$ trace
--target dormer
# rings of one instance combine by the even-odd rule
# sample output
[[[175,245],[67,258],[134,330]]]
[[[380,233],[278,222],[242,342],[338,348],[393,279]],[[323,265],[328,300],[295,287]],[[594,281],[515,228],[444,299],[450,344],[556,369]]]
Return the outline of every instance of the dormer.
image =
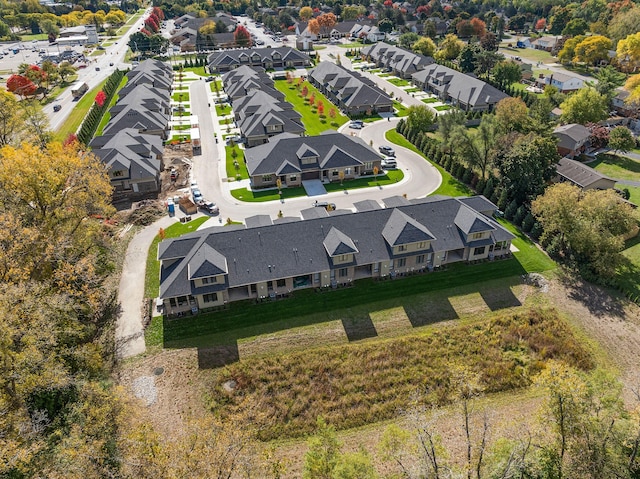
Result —
[[[309,146],[304,142],[298,149],[296,153],[297,158],[300,160],[301,165],[313,165],[317,164],[319,155],[317,151]]]
[[[252,63],[260,63],[262,62],[262,58],[256,51],[251,57]]]
[[[242,63],[247,63],[249,60],[249,56],[244,52],[239,55],[239,61]]]
[[[436,239],[426,227],[414,219],[397,209],[394,209],[389,218],[382,232],[382,234],[392,251],[392,255],[401,255],[414,252],[431,250],[431,241]]]
[[[281,55],[278,51],[273,51],[272,54],[272,58],[277,61],[281,60],[282,56]]]
[[[354,261],[354,254],[359,252],[352,239],[335,227],[331,227],[323,242],[325,248],[332,261],[333,265],[339,265],[351,263]]]
[[[205,242],[189,260],[187,267],[188,275],[188,279],[194,282],[194,287],[201,287],[214,284],[225,284],[225,276],[228,272],[226,258],[216,250],[207,244]]]
[[[492,233],[495,229],[483,216],[465,205],[461,205],[455,218],[454,223],[463,234],[467,243],[472,243],[478,241],[490,239]]]

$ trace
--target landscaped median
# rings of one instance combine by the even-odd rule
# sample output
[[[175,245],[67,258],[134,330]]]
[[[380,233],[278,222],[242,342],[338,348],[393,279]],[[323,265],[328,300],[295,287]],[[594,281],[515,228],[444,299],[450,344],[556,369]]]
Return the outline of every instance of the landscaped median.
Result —
[[[381,174],[376,177],[367,177],[344,181],[343,185],[338,182],[323,184],[328,193],[339,191],[347,191],[355,189],[370,187],[380,187],[386,185],[397,183],[403,179],[404,175],[401,170],[390,170],[385,174]],[[303,187],[282,188],[280,195],[277,189],[271,189],[250,191],[246,188],[242,188],[231,190],[232,196],[240,201],[251,202],[257,202],[274,201],[282,199],[295,198],[308,195]]]

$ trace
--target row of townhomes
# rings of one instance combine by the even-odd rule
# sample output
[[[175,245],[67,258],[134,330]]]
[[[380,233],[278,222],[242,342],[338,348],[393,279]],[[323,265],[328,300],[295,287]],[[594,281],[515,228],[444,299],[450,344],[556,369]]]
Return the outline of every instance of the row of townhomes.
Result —
[[[384,209],[376,202],[370,200],[355,204],[357,212],[339,210],[329,213],[319,207],[301,211],[302,218],[282,218],[272,221],[267,215],[248,218],[246,227],[210,228],[160,243],[157,256],[161,263],[160,282],[160,295],[166,314],[203,310],[235,301],[256,298],[275,298],[303,288],[334,288],[364,278],[393,278],[410,274],[430,271],[454,262],[492,259],[508,255],[513,235],[490,217],[497,207],[482,196],[467,198],[432,197],[410,201],[402,197],[387,198]]]
[[[270,137],[286,132],[296,135],[302,135],[305,131],[301,119],[301,115],[293,109],[292,105],[284,100],[284,95],[273,87],[273,80],[259,67],[253,68],[246,66],[242,66],[223,75],[223,85],[231,103],[235,118],[246,146],[251,147],[268,142]]]
[[[364,175],[373,175],[375,170],[382,172],[380,155],[358,137],[347,136],[330,129],[318,136],[302,137],[287,133],[272,137],[268,143],[245,151],[245,160],[253,188],[275,187],[279,178],[282,186],[300,186],[304,180],[320,180],[324,182],[331,182],[354,179]]]
[[[395,75],[404,79],[411,79],[412,75],[422,70],[436,61],[432,58],[421,54],[414,53],[400,47],[394,46],[384,42],[380,42],[373,45],[363,48],[360,55],[366,60],[375,63],[378,67],[389,70]]]
[[[412,75],[413,84],[438,96],[441,100],[452,104],[465,111],[492,111],[496,104],[503,99],[508,97],[508,95],[474,76],[465,74],[445,66],[435,63]]]
[[[105,163],[114,189],[114,200],[122,198],[139,198],[157,193],[160,188],[160,175],[163,150],[163,142],[167,137],[171,114],[170,97],[173,75],[171,67],[164,62],[153,60],[145,60],[127,74],[127,83],[118,93],[118,102],[109,110],[110,118],[101,136],[95,137],[90,143],[93,153]]]
[[[377,112],[393,112],[393,101],[388,94],[376,86],[374,82],[356,72],[350,71],[341,66],[331,62],[321,62],[309,72],[308,79],[315,86],[337,106],[348,115],[370,115]]]
[[[266,70],[281,68],[303,68],[310,65],[310,59],[308,55],[290,47],[281,47],[277,48],[242,49],[219,51],[210,54],[208,58],[208,68],[211,73],[224,73],[243,65],[255,67],[260,67]]]

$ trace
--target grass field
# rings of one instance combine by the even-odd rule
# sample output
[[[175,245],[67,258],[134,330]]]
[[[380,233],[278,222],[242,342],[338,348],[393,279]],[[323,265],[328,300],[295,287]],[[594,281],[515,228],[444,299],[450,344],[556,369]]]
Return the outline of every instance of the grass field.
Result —
[[[431,194],[436,194],[450,196],[465,196],[472,195],[473,191],[468,187],[453,177],[443,168],[435,163],[431,162],[438,170],[442,177],[442,185],[434,192]],[[386,139],[391,142],[409,149],[413,151],[429,161],[418,149],[395,130],[389,130],[386,134]]]
[[[241,179],[249,179],[248,171],[244,162],[244,151],[240,149],[238,145],[233,146],[225,146],[226,158],[226,173],[228,178],[237,178],[238,173]],[[238,162],[239,168],[237,171],[234,165],[234,160]],[[236,158],[233,157],[233,152],[236,151]]]
[[[246,188],[232,189],[231,193],[233,197],[241,201],[252,202],[258,202],[273,201],[281,199],[293,198],[306,196],[306,190],[302,187],[294,187],[290,188],[283,188],[280,195],[276,189],[250,191]],[[377,187],[395,183],[400,181],[405,175],[399,170],[390,170],[384,175],[378,175],[377,179],[369,177],[356,179],[347,181],[342,185],[338,182],[326,184],[324,186],[327,192],[344,191],[368,187]]]
[[[633,159],[618,155],[608,154],[599,154],[597,159],[587,164],[599,172],[612,178],[619,179],[640,181],[640,162]]]
[[[348,49],[349,48],[361,48],[366,46],[366,45],[360,42],[351,42],[353,43],[339,44],[338,45],[339,47]]]
[[[395,116],[398,117],[403,117],[408,116],[408,108],[406,107],[401,103],[395,100],[394,100],[393,104],[396,111]]]
[[[405,86],[409,86],[410,84],[410,82],[406,80],[398,78],[390,78],[392,79],[388,79],[387,81],[392,84],[399,87]]]
[[[503,47],[501,46],[500,50],[505,52],[511,55],[515,55],[531,61],[537,62],[548,63],[552,63],[556,62],[556,58],[551,55],[550,53],[543,50],[538,50],[531,48],[525,48],[521,49],[515,48]]]
[[[215,108],[218,116],[225,116],[230,114],[232,110],[232,109],[230,105],[225,103],[226,104],[216,104]]]
[[[303,351],[241,360],[211,373],[209,405],[214,414],[226,415],[241,410],[249,404],[260,404],[261,418],[256,418],[260,439],[267,440],[307,435],[313,432],[318,415],[341,429],[353,428],[393,418],[400,410],[408,408],[417,389],[425,392],[425,403],[439,406],[447,404],[456,397],[456,379],[463,370],[477,378],[485,394],[526,387],[549,359],[565,361],[572,366],[588,370],[594,366],[593,360],[555,310],[528,310],[517,313],[505,312],[484,320],[466,323],[455,323],[418,331],[408,336],[335,346],[317,347]],[[365,338],[375,338],[381,322],[366,312],[343,326],[348,335],[360,334]],[[406,322],[415,327],[429,323],[429,307],[424,301],[421,308],[405,308]],[[238,385],[233,395],[225,393],[222,384],[232,378]],[[456,364],[451,365],[450,358],[455,358]]]
[[[86,93],[75,105],[72,111],[65,121],[56,132],[54,136],[54,140],[59,141],[64,141],[69,134],[76,133],[94,102],[96,95],[103,87],[107,80],[105,79],[100,85]]]
[[[220,80],[216,80],[212,82],[210,82],[210,91],[212,92],[216,92],[216,86],[217,84],[218,92],[222,92],[223,90],[222,82]]]
[[[441,105],[437,106],[433,106],[433,108],[437,111],[446,111],[451,109],[451,106],[449,105]]]
[[[435,98],[424,98],[426,99],[422,99],[422,102],[429,104],[431,103],[435,103],[439,101],[439,99]]]
[[[617,280],[620,286],[637,301],[640,300],[640,234],[626,243],[626,248],[623,252],[624,257],[628,260],[628,263],[620,267],[618,270]]]
[[[640,187],[635,187],[626,185],[619,183],[618,182],[615,186],[619,189],[628,189],[630,193],[630,196],[629,201],[635,204],[636,205],[640,206]]]
[[[172,99],[177,102],[189,102],[190,97],[188,92],[179,91],[181,92],[174,93],[172,96]]]
[[[183,71],[187,71],[192,72],[197,75],[203,77],[208,77],[209,75],[205,70],[205,66],[202,66],[198,67],[192,67],[184,68]]]
[[[324,105],[325,118],[321,118],[319,114],[309,105],[307,100],[303,98],[297,87],[288,83],[287,80],[276,80],[274,83],[276,88],[285,94],[285,100],[292,104],[295,110],[302,115],[302,122],[308,135],[317,135],[329,129],[336,129],[348,121],[348,117],[341,114],[338,110],[326,97],[307,81],[300,85],[301,90],[305,85],[308,90],[308,99],[314,93],[316,102],[322,101]],[[332,119],[327,116],[332,107],[336,110],[336,116]]]

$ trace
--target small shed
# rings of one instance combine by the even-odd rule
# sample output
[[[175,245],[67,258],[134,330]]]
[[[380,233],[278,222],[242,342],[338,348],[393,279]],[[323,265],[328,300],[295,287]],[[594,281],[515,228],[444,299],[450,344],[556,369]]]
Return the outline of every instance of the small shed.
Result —
[[[196,204],[191,201],[188,197],[184,197],[179,200],[179,207],[181,211],[188,215],[195,214],[196,214],[198,210]]]

